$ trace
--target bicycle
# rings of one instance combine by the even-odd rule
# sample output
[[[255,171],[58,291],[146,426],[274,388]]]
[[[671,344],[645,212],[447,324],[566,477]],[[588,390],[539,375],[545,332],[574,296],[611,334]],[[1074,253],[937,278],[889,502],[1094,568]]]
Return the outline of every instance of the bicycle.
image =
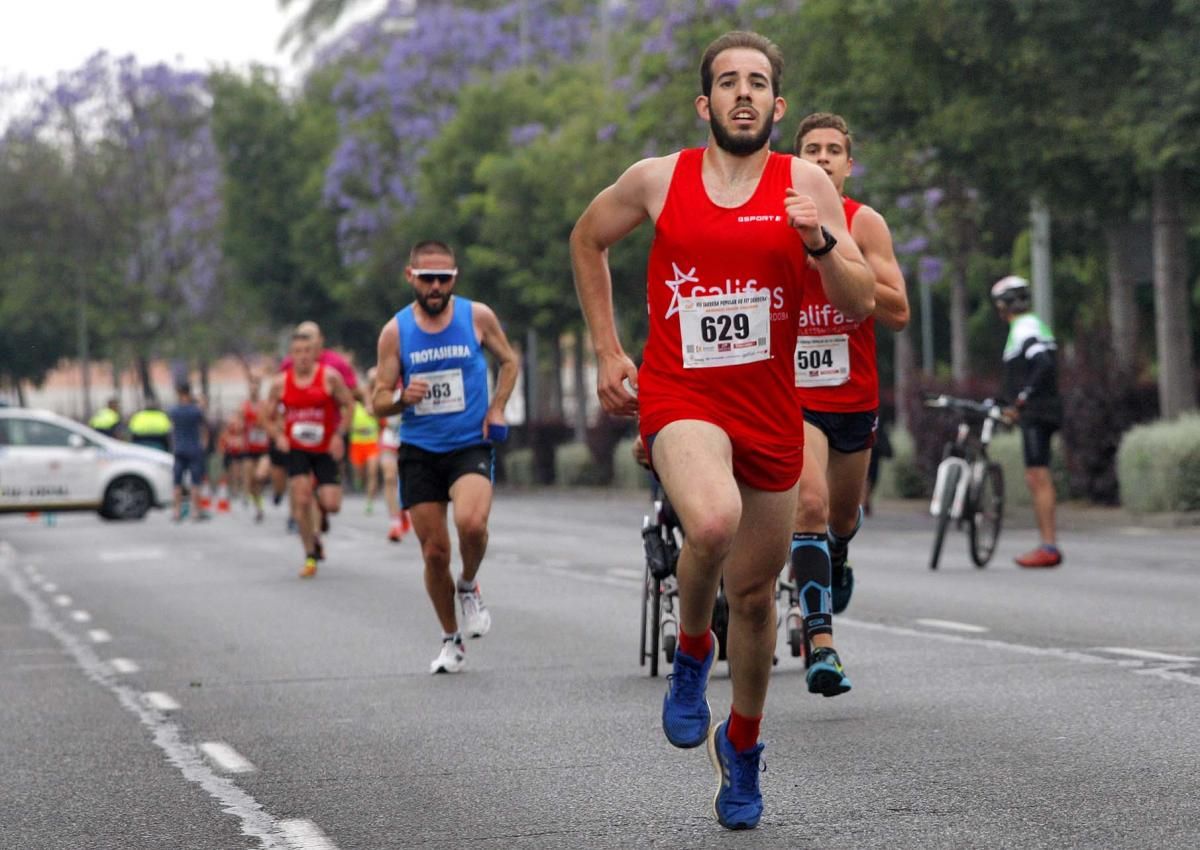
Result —
[[[1004,480],[1002,468],[989,458],[987,450],[997,425],[1006,427],[1010,424],[999,404],[989,398],[982,402],[944,395],[926,397],[925,406],[956,411],[960,417],[955,440],[945,444],[930,505],[930,512],[937,522],[929,566],[932,571],[937,569],[946,532],[952,519],[959,529],[966,525],[969,554],[977,568],[985,568],[996,548],[1002,527],[1004,507]]]
[[[643,518],[642,533],[645,562],[642,601],[639,661],[642,667],[649,663],[651,677],[658,677],[660,651],[668,664],[673,664],[678,642],[678,621],[676,612],[678,597],[676,567],[683,538],[683,528],[664,493],[653,501],[653,516],[647,515]],[[728,606],[722,583],[719,587],[712,618],[712,629],[716,636],[717,660],[726,660],[726,639],[728,627]]]

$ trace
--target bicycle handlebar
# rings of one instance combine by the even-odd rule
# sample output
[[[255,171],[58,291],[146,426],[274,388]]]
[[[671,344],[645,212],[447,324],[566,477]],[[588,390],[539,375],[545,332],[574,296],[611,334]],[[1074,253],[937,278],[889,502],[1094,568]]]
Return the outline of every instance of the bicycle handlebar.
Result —
[[[927,407],[941,409],[949,409],[972,414],[984,418],[989,418],[1001,424],[1007,425],[1011,423],[1004,414],[1001,406],[991,399],[979,401],[939,394],[926,397],[923,404]]]

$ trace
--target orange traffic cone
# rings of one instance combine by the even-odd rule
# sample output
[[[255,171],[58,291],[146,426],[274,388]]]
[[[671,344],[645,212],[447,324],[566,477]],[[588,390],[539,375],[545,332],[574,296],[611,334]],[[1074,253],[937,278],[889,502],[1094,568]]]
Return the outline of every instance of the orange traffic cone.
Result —
[[[217,511],[221,513],[228,513],[230,510],[230,501],[227,482],[227,478],[223,475],[219,482],[218,488],[217,505]]]
[[[200,485],[200,498],[199,502],[201,510],[207,511],[212,507],[211,491],[206,481]]]

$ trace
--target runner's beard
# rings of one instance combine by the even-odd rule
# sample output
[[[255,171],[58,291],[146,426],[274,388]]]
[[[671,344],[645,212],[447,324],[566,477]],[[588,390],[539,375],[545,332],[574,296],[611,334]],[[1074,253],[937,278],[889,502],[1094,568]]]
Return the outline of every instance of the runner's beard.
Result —
[[[440,302],[435,305],[431,305],[429,301],[429,297],[423,295],[418,292],[415,295],[417,301],[423,310],[430,316],[437,316],[446,308],[450,301],[450,295],[447,293],[440,293]]]
[[[710,113],[710,127],[718,147],[734,156],[748,156],[762,149],[769,141],[773,128],[774,119],[772,113],[767,113],[763,127],[759,132],[748,135],[736,135],[721,124],[715,114]]]

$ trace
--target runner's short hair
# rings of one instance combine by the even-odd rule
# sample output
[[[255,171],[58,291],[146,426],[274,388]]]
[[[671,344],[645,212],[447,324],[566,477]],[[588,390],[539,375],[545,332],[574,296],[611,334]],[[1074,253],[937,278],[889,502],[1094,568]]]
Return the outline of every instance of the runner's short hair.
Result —
[[[447,243],[437,240],[424,240],[414,245],[410,252],[409,261],[410,266],[417,266],[417,261],[419,257],[425,254],[443,254],[454,258],[455,256],[453,251]]]
[[[796,132],[794,143],[794,151],[798,156],[801,152],[803,138],[811,131],[817,129],[834,129],[846,136],[846,147],[848,156],[852,155],[852,137],[845,119],[838,114],[825,112],[817,112],[809,115],[802,119]]]
[[[784,61],[782,52],[776,44],[764,36],[750,31],[730,31],[719,37],[709,44],[703,54],[700,66],[701,86],[704,97],[710,97],[713,83],[712,65],[716,57],[725,50],[743,48],[756,50],[762,53],[769,61],[772,71],[771,79],[773,96],[778,96],[780,92]]]

